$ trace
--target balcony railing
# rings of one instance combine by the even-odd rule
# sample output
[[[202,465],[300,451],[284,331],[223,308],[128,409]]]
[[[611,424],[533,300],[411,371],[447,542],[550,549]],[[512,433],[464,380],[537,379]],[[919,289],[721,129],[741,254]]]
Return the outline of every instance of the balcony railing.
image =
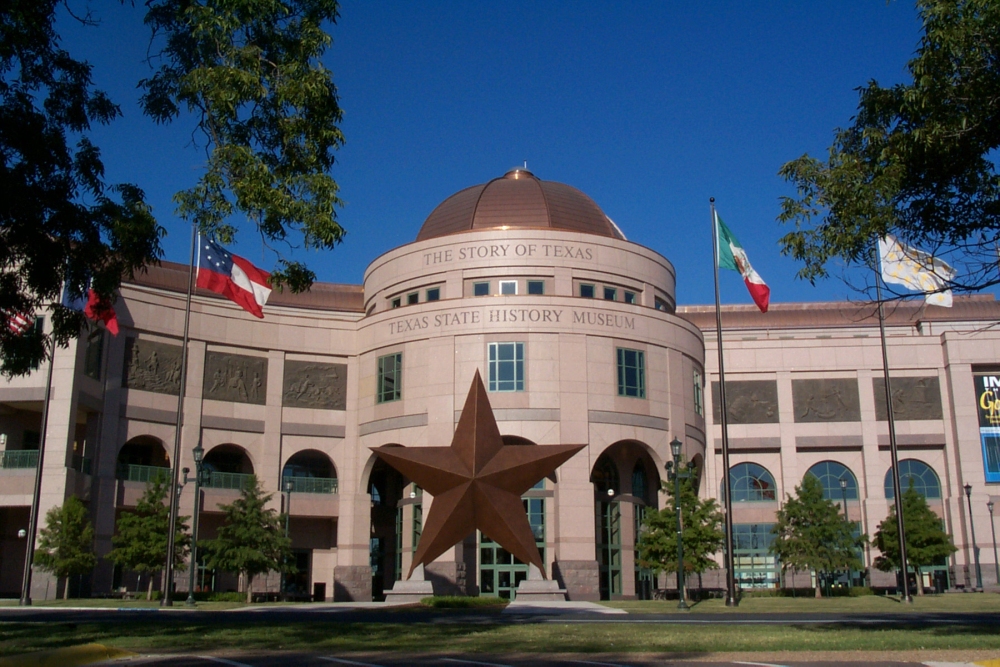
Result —
[[[39,454],[38,450],[8,450],[6,451],[0,451],[0,469],[25,469],[37,467]]]
[[[245,486],[249,484],[249,479],[254,476],[250,474],[231,473],[212,471],[208,476],[204,486],[209,488],[243,490]]]
[[[157,476],[162,475],[169,480],[171,469],[167,467],[127,464],[119,466],[117,477],[125,481],[142,482],[146,483],[156,478]]]
[[[338,493],[338,478],[324,478],[292,476],[283,477],[282,490],[286,489],[287,483],[292,482],[292,492],[299,493],[334,494]]]

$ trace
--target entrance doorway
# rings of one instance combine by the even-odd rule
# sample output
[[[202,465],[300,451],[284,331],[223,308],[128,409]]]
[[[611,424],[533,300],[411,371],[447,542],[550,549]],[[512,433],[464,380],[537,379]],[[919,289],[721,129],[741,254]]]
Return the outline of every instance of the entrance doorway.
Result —
[[[480,595],[511,600],[516,599],[516,589],[520,582],[527,579],[529,566],[511,555],[508,551],[486,536],[479,532],[480,582]],[[543,563],[546,562],[545,553],[545,498],[526,497],[522,499]],[[543,488],[544,480],[538,484],[538,488]]]

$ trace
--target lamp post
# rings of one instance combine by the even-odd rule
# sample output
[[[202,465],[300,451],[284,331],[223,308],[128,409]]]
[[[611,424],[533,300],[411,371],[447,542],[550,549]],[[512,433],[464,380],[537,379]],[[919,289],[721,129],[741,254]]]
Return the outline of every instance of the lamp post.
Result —
[[[285,508],[285,521],[284,532],[286,539],[289,537],[290,504],[291,496],[294,486],[294,482],[290,479],[286,479],[284,483],[284,491],[286,495]],[[283,567],[281,575],[281,594],[283,600],[287,600],[286,579],[286,568]]]
[[[682,456],[682,442],[675,437],[670,444],[673,460],[666,463],[667,479],[674,482],[674,506],[676,517],[676,529],[678,558],[677,585],[679,598],[678,609],[683,610],[690,609],[685,601],[684,588],[683,537],[680,497],[681,489],[680,484],[682,479],[687,479],[693,476],[694,465],[691,461],[685,466],[686,470],[682,470],[681,464]]]
[[[842,501],[845,521],[849,526],[850,522],[847,504],[847,487],[848,483],[846,478],[840,477],[839,482],[842,495]],[[850,569],[848,569],[847,576],[848,591],[852,588],[852,573]]]
[[[972,540],[972,545],[975,567],[977,586],[977,590],[982,591],[983,587],[979,557],[979,550],[977,544],[975,533],[974,524],[972,516],[971,496],[972,488],[971,484],[966,484],[964,488],[966,493],[969,511],[969,522]]]
[[[994,503],[991,499],[987,504],[990,515],[990,519],[992,536],[992,541],[996,574],[996,584],[1000,586],[1000,561],[997,557],[997,547],[995,527],[993,513],[994,507]]]
[[[200,489],[203,473],[203,460],[204,450],[200,443],[192,450],[195,465],[194,490],[194,512],[192,528],[191,557],[191,566],[189,576],[189,588],[186,606],[192,607],[196,606],[193,592],[195,588],[198,567],[197,562],[197,545],[200,510]],[[188,480],[185,474],[185,485]]]

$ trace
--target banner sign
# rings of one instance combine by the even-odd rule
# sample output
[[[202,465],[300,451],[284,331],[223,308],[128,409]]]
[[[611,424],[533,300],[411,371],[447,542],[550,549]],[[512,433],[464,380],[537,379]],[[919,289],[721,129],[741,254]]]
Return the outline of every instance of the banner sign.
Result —
[[[1000,375],[975,375],[974,379],[977,408],[986,482],[1000,482]]]

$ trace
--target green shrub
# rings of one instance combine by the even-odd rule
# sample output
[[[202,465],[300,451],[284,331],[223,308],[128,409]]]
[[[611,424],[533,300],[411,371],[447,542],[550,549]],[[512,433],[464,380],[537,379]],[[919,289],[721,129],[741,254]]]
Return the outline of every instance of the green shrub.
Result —
[[[849,597],[856,597],[874,595],[874,591],[870,588],[865,586],[855,586],[850,589]]]
[[[510,600],[494,597],[441,596],[426,597],[421,600],[421,605],[437,608],[459,609],[472,608],[493,608],[506,606]]]

